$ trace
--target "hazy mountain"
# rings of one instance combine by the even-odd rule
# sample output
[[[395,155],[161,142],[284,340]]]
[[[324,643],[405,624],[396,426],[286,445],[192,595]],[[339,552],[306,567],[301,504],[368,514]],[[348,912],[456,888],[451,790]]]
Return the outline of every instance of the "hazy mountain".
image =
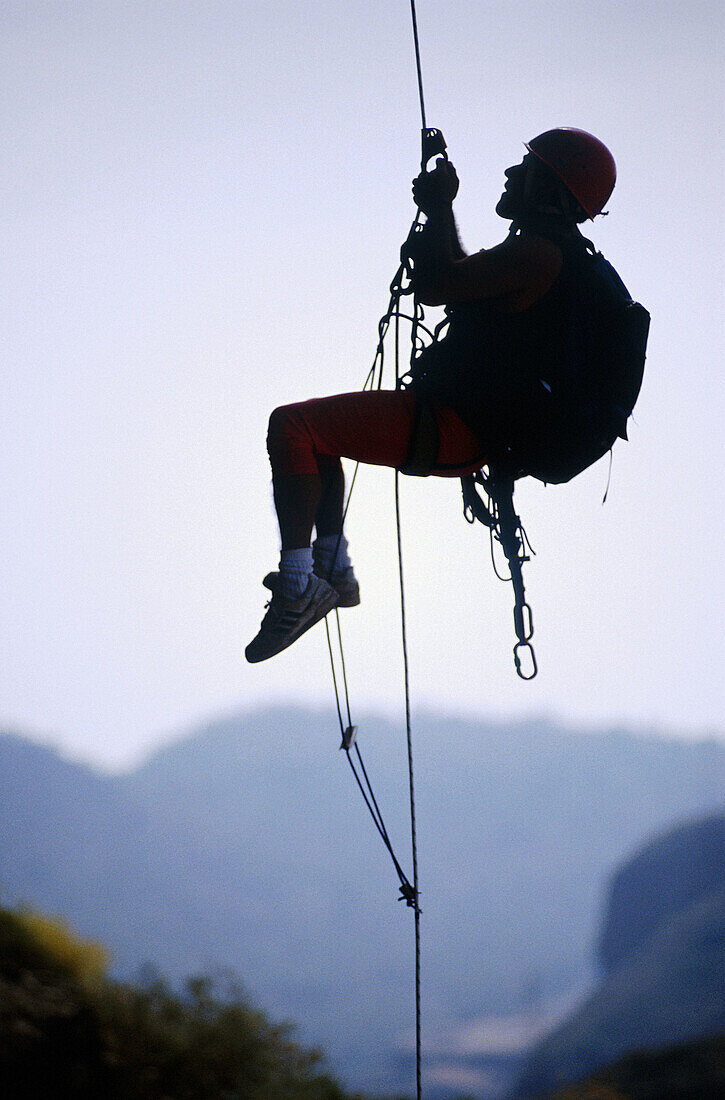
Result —
[[[611,973],[621,966],[667,921],[700,900],[715,895],[725,887],[725,815],[714,815],[701,820],[680,825],[646,845],[632,858],[617,870],[610,884],[604,923],[598,945],[598,958],[605,971]]]
[[[0,895],[7,905],[22,899],[69,918],[84,936],[98,937],[115,951],[117,972],[127,974],[149,959],[173,977],[209,964],[232,967],[269,1012],[298,1020],[305,1040],[322,1043],[337,1070],[356,1087],[395,1086],[408,1059],[413,1017],[413,925],[411,911],[397,901],[397,878],[350,773],[331,714],[281,709],[228,717],[175,742],[124,777],[102,777],[17,737],[0,738]],[[506,725],[420,715],[414,727],[422,917],[424,1030],[430,1032],[489,1015],[515,1012],[575,987],[590,974],[594,940],[601,923],[602,884],[624,857],[652,833],[715,808],[721,795],[725,753],[717,743],[634,736],[623,731],[580,733],[542,722]],[[369,716],[360,721],[359,741],[396,853],[410,875],[405,730]]]
[[[190,966],[199,958],[198,928],[205,926],[210,937],[220,934],[222,926],[199,893],[189,871],[195,856],[188,833],[175,828],[121,790],[117,781],[60,758],[54,751],[9,735],[0,736],[0,896],[5,904],[27,903],[68,918],[82,935],[100,939],[112,950],[118,972],[129,972],[148,958],[165,971],[177,971],[180,956]]]
[[[599,951],[606,963],[606,974],[592,996],[534,1050],[520,1079],[516,1097],[538,1096],[559,1085],[585,1076],[631,1051],[655,1049],[725,1032],[725,817],[719,815],[678,827],[648,844],[615,873],[611,886]]]

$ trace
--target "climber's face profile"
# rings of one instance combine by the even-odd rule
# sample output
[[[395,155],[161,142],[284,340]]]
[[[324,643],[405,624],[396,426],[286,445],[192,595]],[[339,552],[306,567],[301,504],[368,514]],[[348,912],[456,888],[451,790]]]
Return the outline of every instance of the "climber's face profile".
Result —
[[[520,208],[523,198],[526,169],[526,157],[520,164],[507,168],[504,173],[506,181],[503,191],[496,207],[496,213],[505,218],[512,218]]]
[[[522,162],[506,169],[504,173],[507,182],[495,209],[498,215],[506,219],[513,219],[525,209],[534,183],[535,167],[532,156],[528,155],[523,158]]]

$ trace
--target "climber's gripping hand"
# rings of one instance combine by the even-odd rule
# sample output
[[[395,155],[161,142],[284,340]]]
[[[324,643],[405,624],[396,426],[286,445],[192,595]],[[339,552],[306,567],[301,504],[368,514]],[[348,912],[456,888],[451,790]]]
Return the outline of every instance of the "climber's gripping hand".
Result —
[[[413,182],[413,198],[418,208],[428,217],[434,216],[450,208],[458,192],[459,182],[455,168],[451,162],[440,158],[432,171],[421,173]]]

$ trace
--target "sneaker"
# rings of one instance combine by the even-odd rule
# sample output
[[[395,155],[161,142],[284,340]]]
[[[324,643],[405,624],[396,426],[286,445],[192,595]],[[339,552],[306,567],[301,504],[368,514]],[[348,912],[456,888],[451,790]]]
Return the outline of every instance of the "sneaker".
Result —
[[[339,597],[338,607],[352,607],[360,604],[360,593],[359,584],[351,565],[344,570],[335,572],[329,578],[321,571],[316,575],[321,576],[331,584],[337,592]]]
[[[268,659],[286,648],[337,605],[339,598],[335,589],[325,581],[311,574],[305,592],[298,598],[287,598],[280,595],[270,584],[266,586],[272,590],[272,597],[258,634],[246,648],[245,653],[247,661],[255,663]]]
[[[358,606],[361,603],[359,585],[352,566],[346,569],[336,573],[330,578],[314,571],[314,575],[324,580],[335,589],[338,595],[337,606],[343,608]],[[264,578],[263,583],[273,594],[277,591],[279,583],[279,572],[271,572]]]

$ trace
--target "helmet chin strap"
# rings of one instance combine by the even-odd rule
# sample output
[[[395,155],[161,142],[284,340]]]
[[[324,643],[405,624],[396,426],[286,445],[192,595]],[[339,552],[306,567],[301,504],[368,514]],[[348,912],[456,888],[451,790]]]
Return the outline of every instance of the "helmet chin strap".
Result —
[[[546,187],[540,187],[538,197],[535,190],[520,203],[520,208],[512,220],[512,233],[522,230],[537,231],[564,236],[574,237],[579,235],[578,224],[585,213],[575,198],[562,183],[549,177]]]
[[[530,208],[516,215],[513,219],[509,232],[509,236],[515,235],[520,232],[540,233],[544,235],[554,235],[558,237],[577,237],[581,235],[576,222],[565,217],[560,210],[548,207]]]

